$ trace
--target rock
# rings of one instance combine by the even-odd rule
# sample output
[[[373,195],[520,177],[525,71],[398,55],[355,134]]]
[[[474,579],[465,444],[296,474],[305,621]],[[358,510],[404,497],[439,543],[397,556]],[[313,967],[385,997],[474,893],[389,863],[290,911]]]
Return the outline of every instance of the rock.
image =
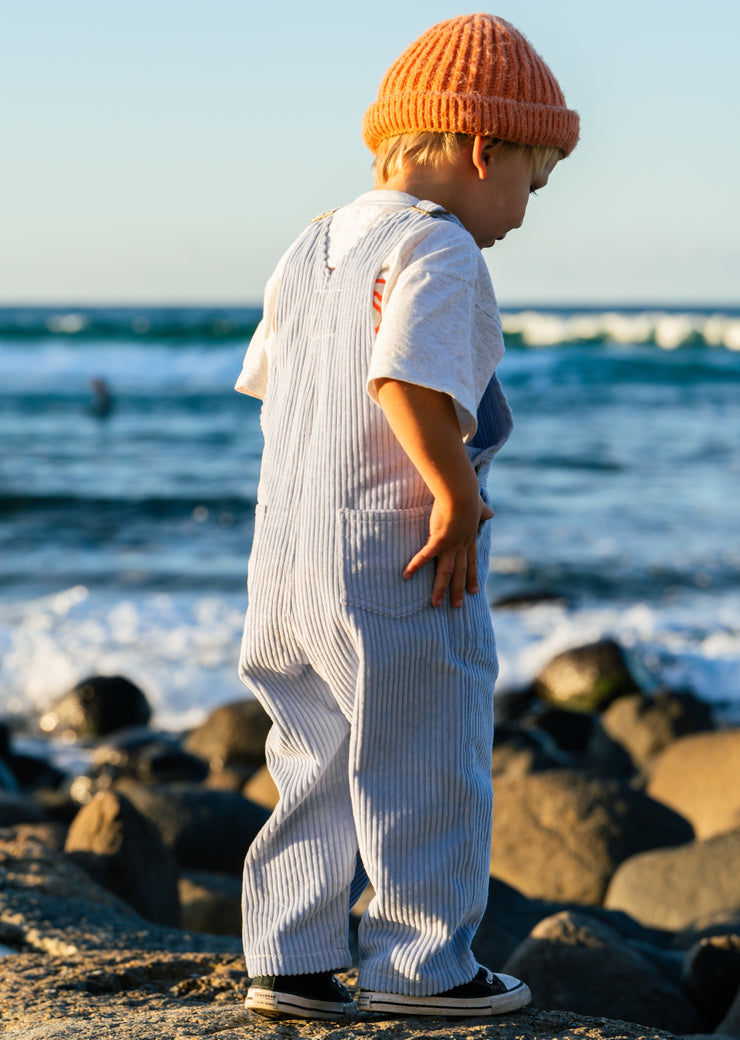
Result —
[[[740,827],[740,728],[686,736],[669,745],[656,761],[649,780],[648,791],[651,796],[676,810],[692,822],[698,838],[703,839]]]
[[[63,852],[68,829],[64,824],[52,821],[43,823],[20,824],[13,827],[13,831],[18,838],[29,838],[37,840],[52,850]]]
[[[31,788],[35,790],[41,788],[58,789],[65,779],[65,774],[51,763],[41,757],[33,755],[13,753],[8,759],[10,767],[18,783],[25,789]]]
[[[146,728],[123,732],[114,739],[96,748],[92,758],[96,776],[104,775],[114,778],[124,775],[136,778],[146,783],[202,782],[208,774],[208,767],[201,758],[184,750],[178,737],[165,733],[154,733]]]
[[[538,701],[531,686],[521,689],[496,690],[494,705],[495,722],[497,727],[507,723],[521,720]]]
[[[173,854],[180,865],[189,869],[219,872],[241,876],[245,854],[251,842],[269,817],[268,812],[235,792],[205,789],[197,785],[183,784],[148,786],[126,778],[116,781],[115,788],[129,798],[136,808],[156,826],[165,845]]]
[[[586,750],[591,736],[594,724],[594,715],[585,713],[578,713],[572,710],[545,707],[532,715],[527,721],[541,731],[549,735],[558,747],[565,752],[580,753]]]
[[[147,725],[151,716],[151,710],[145,695],[140,688],[125,678],[118,676],[93,676],[84,680],[53,703],[40,719],[40,728],[48,735],[82,738],[97,738],[125,728]]]
[[[39,843],[7,831],[0,834],[0,942],[26,951],[4,958],[0,979],[0,1028],[4,1040],[153,1040],[172,1037],[203,1040],[217,1036],[227,1040],[275,1040],[289,1036],[296,1040],[491,1040],[560,1040],[564,1037],[595,1040],[671,1040],[668,1033],[601,1018],[587,1018],[568,1012],[525,1009],[492,1022],[471,1020],[397,1019],[366,1015],[347,1025],[311,1021],[280,1023],[250,1015],[243,1006],[247,983],[238,937],[188,933],[148,923],[114,896],[99,887],[66,857],[52,852]],[[352,974],[342,980],[354,986]]]
[[[667,808],[616,780],[600,780],[572,770],[551,770],[517,778],[500,778],[495,784],[491,873],[521,890],[525,895],[536,898],[597,904],[602,901],[608,882],[619,864],[639,851],[691,840],[692,830],[687,822]]]
[[[543,589],[509,594],[495,599],[491,605],[496,609],[504,609],[515,610],[526,609],[544,604],[555,605],[568,605],[570,601],[566,594]]]
[[[564,911],[540,922],[504,965],[504,971],[526,980],[532,992],[534,1006],[625,1020],[678,1033],[690,1033],[702,1029],[703,1023],[698,1013],[676,984],[632,947],[625,943],[617,931],[585,914]]]
[[[219,1035],[227,1039],[250,1036],[250,1016],[242,1006],[248,983],[241,958],[236,955],[167,952],[111,951],[103,950],[62,959],[27,953],[13,958],[4,966],[0,989],[4,1040],[158,1040],[177,1037],[192,1040]],[[275,1023],[266,1026],[260,1036],[274,1035]],[[31,1000],[31,991],[36,993],[35,1002]]]
[[[254,771],[265,763],[265,741],[272,722],[257,700],[245,699],[217,707],[200,726],[193,730],[186,740],[186,748],[209,763],[213,772],[230,765],[247,765]]]
[[[526,1009],[494,1020],[397,1018],[365,1014],[348,1023],[292,1020],[279,1022],[250,1014],[243,1005],[248,983],[240,957],[226,954],[100,950],[62,959],[27,953],[9,959],[0,974],[0,1019],[5,1040],[160,1040],[171,1037],[186,1040],[288,1040],[436,1040],[521,1040],[562,1040],[563,1036],[589,1040],[672,1040],[668,1033],[601,1018],[588,1018],[567,1012]],[[354,975],[342,975],[342,982],[354,987]]]
[[[68,826],[73,820],[80,808],[80,803],[73,798],[68,786],[61,789],[51,788],[42,788],[34,789],[32,796],[34,801],[42,810],[47,819]]]
[[[228,790],[238,792],[242,792],[251,777],[257,775],[251,767],[236,765],[232,764],[216,771],[209,771],[205,781],[206,786],[215,790]]]
[[[0,792],[6,791],[11,792],[17,792],[19,789],[18,781],[14,774],[5,760],[0,756]]]
[[[712,1026],[716,1026],[727,1013],[740,986],[740,934],[704,938],[687,952],[683,964],[683,981],[686,992]]]
[[[674,934],[673,944],[677,949],[687,951],[703,939],[715,936],[740,934],[740,911],[720,911],[704,915],[699,917],[686,928]]]
[[[739,989],[727,1013],[721,1022],[716,1027],[716,1033],[733,1037],[740,1037],[740,991]]]
[[[676,980],[680,979],[683,954],[669,949],[672,936],[668,933],[645,928],[621,912],[606,910],[600,907],[586,907],[573,903],[540,900],[527,898],[515,888],[495,878],[490,878],[486,911],[476,934],[473,947],[480,963],[486,964],[495,970],[500,970],[506,960],[525,939],[540,921],[564,910],[586,912],[590,917],[604,922],[620,934],[624,940],[647,949],[665,966],[667,957],[671,964],[669,972]]]
[[[7,761],[9,757],[10,752],[12,729],[11,725],[8,721],[0,720],[0,760]]]
[[[18,835],[12,830],[0,831],[0,942],[15,948],[40,952],[47,957],[69,958],[86,950],[98,958],[106,951],[138,950],[205,951],[239,953],[241,944],[237,939],[226,936],[217,937],[193,934],[148,922],[120,899],[100,886],[65,854],[55,852],[34,838]],[[4,959],[2,978],[9,961]]]
[[[82,808],[72,823],[65,844],[65,850],[72,859],[104,887],[118,896],[147,919],[156,923],[176,927],[180,924],[177,865],[171,853],[166,849],[156,828],[118,791],[99,792],[89,804]]]
[[[596,765],[612,769],[623,761],[626,771],[648,772],[655,758],[662,750],[678,738],[694,732],[710,730],[712,726],[712,709],[690,692],[660,690],[651,695],[638,692],[623,695],[606,707],[599,718],[589,745],[590,760]]]
[[[244,796],[271,812],[275,807],[279,799],[279,794],[276,786],[266,766],[263,766],[249,779],[243,789]]]
[[[241,900],[242,885],[240,879],[232,876],[202,872],[183,872],[179,882],[179,893],[183,927],[189,930],[217,935],[231,935],[240,936],[242,927]]]
[[[678,930],[687,927],[700,916],[723,911],[737,911],[740,907],[740,831],[720,835],[705,842],[693,842],[673,848],[656,849],[636,855],[621,864],[610,882],[605,901],[607,907],[624,911],[644,924],[659,928]]]
[[[16,792],[0,790],[0,827],[9,827],[21,823],[35,823],[44,821],[45,815],[42,810],[33,799],[26,795]]]
[[[534,689],[538,696],[553,706],[577,712],[592,712],[600,709],[620,695],[635,692],[638,688],[628,669],[622,649],[617,643],[611,640],[604,640],[597,643],[572,649],[558,655],[549,662],[535,680]]]

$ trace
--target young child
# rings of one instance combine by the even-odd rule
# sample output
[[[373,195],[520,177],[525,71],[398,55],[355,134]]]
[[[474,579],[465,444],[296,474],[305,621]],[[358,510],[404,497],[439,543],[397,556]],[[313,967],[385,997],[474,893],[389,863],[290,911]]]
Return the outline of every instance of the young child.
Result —
[[[446,20],[427,31],[393,64],[363,122],[363,137],[375,156],[375,188],[340,210],[316,219],[284,256],[267,286],[263,320],[249,345],[237,390],[262,398],[263,457],[248,578],[248,607],[240,663],[240,677],[269,712],[268,765],[281,796],[274,813],[247,853],[244,875],[244,949],[252,983],[246,1005],[263,1014],[327,1018],[356,1012],[356,1004],[332,973],[349,965],[348,906],[358,850],[375,894],[359,925],[359,1008],[408,1014],[487,1015],[518,1009],[531,999],[525,983],[479,966],[470,948],[487,900],[492,814],[491,765],[496,648],[484,586],[489,554],[487,468],[511,431],[511,414],[494,370],[504,351],[498,308],[481,252],[522,224],[530,191],[544,186],[553,167],[578,141],[578,123],[549,68],[518,31],[500,18],[478,14]]]

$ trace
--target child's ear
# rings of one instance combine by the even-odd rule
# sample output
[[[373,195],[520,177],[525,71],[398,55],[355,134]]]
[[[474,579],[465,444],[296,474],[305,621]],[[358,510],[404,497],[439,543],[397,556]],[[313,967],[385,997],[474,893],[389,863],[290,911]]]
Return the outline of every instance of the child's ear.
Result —
[[[488,164],[490,160],[490,153],[493,140],[489,137],[484,137],[477,134],[474,138],[472,152],[472,161],[480,180],[486,180],[488,173]]]

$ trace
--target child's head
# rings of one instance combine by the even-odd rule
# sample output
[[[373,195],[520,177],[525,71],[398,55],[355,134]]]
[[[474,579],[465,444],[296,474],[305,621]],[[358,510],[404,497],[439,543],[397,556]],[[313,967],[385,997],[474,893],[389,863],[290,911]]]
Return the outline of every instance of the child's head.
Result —
[[[369,107],[363,122],[363,138],[375,156],[375,184],[383,184],[408,164],[436,167],[452,161],[469,140],[477,135],[495,140],[498,158],[523,149],[530,155],[533,173],[538,174],[572,151],[578,140],[579,119],[577,113],[567,108],[562,91],[548,66],[519,31],[502,19],[484,13],[449,19],[430,28],[395,61],[381,82],[377,100]]]

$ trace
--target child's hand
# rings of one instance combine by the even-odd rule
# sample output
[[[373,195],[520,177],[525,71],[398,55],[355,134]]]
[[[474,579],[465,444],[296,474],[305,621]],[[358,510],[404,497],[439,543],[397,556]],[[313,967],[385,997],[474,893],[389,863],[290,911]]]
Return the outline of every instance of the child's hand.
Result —
[[[458,608],[462,606],[464,593],[475,594],[479,591],[476,538],[480,525],[494,515],[493,510],[476,494],[476,501],[461,507],[447,507],[436,499],[431,512],[429,537],[426,544],[408,563],[403,573],[404,578],[408,578],[436,557],[436,571],[431,602],[434,607],[441,607],[448,587],[452,606]]]
[[[428,542],[408,563],[403,573],[405,579],[436,558],[437,562],[431,602],[433,606],[440,607],[449,587],[451,606],[462,607],[465,592],[476,594],[479,588],[477,562],[476,537],[480,524],[493,516],[493,512],[480,496],[478,478],[463,443],[454,404],[446,393],[392,379],[376,380],[378,400],[397,439],[434,497]]]

